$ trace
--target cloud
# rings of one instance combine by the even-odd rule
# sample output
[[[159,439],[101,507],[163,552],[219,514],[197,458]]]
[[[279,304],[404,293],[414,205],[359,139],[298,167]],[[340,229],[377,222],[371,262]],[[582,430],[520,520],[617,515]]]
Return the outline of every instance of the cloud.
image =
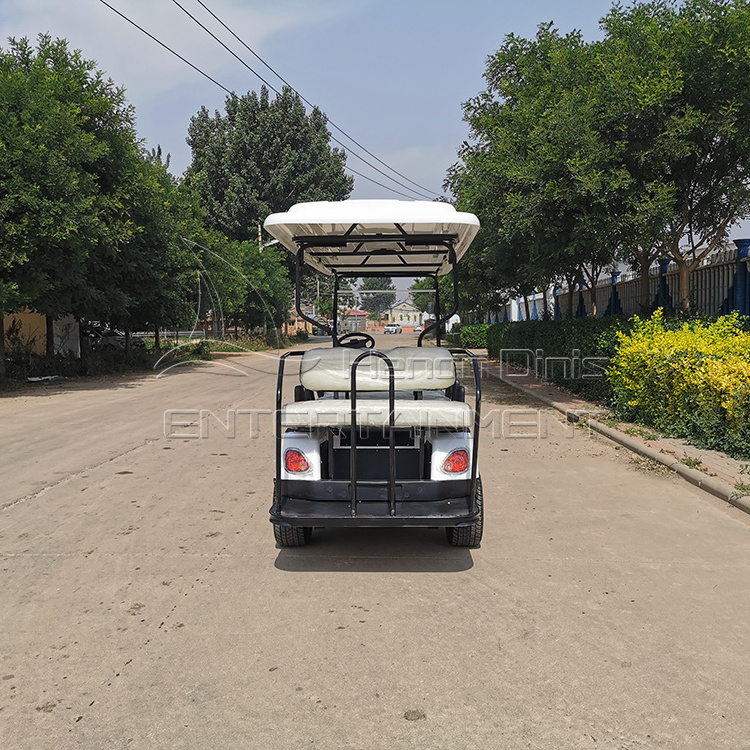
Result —
[[[42,32],[67,39],[72,47],[81,49],[85,57],[96,61],[100,69],[139,98],[162,93],[177,86],[195,84],[200,75],[96,0],[3,0],[3,13],[0,19],[0,35],[4,41],[9,36],[36,38]],[[220,82],[235,80],[253,79],[244,89],[257,88],[258,81],[172,2],[166,0],[156,3],[151,0],[107,0],[111,5]],[[311,3],[277,0],[273,2],[250,2],[239,0],[207,0],[206,4],[251,47],[261,52],[262,43],[273,35],[288,29],[314,23],[342,10],[342,3],[333,0]],[[262,67],[207,14],[195,0],[180,0],[181,4],[221,38],[262,75]]]

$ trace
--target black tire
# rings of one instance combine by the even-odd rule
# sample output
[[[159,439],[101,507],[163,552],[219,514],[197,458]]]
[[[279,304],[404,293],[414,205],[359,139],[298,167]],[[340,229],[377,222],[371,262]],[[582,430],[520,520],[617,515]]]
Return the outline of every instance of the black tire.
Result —
[[[279,547],[299,547],[307,545],[311,538],[312,534],[312,527],[295,527],[281,526],[273,523],[275,540]]]
[[[479,514],[478,520],[467,526],[455,527],[446,527],[447,538],[450,544],[457,547],[471,548],[480,546],[483,533],[483,520],[484,516],[483,505],[483,495],[481,477],[478,477],[475,492],[475,504],[478,508]]]

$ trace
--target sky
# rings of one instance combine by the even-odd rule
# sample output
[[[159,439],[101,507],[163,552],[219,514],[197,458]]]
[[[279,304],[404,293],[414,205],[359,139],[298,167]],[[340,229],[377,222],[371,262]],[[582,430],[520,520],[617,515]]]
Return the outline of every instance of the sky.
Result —
[[[202,0],[239,37],[335,123],[398,172],[431,191],[441,193],[446,171],[456,160],[456,151],[468,136],[460,104],[482,91],[486,60],[509,33],[531,37],[540,22],[553,21],[562,32],[580,28],[586,39],[600,38],[599,20],[611,6],[610,0],[463,0]],[[33,40],[41,33],[65,38],[125,90],[129,102],[135,107],[137,132],[149,149],[158,146],[171,155],[171,171],[180,176],[190,163],[191,153],[185,140],[190,119],[202,107],[223,110],[226,93],[115,14],[99,0],[0,0],[0,39],[26,36]],[[259,88],[262,82],[236,60],[181,10],[173,0],[106,0],[111,5],[238,95]],[[263,77],[279,89],[282,84],[209,16],[197,0],[178,0],[182,6],[196,16]],[[394,198],[403,197],[356,176],[353,198]],[[353,155],[348,156],[348,166],[413,198],[418,197],[374,171]],[[364,153],[365,159],[388,172]]]
[[[217,16],[310,102],[317,104],[332,121],[380,159],[428,192],[396,176],[400,187],[354,156],[358,152],[382,171],[389,171],[353,146],[347,166],[405,195],[400,195],[357,176],[352,198],[419,198],[441,193],[447,169],[457,160],[457,150],[468,135],[460,105],[483,90],[483,76],[488,56],[499,48],[508,33],[532,38],[539,24],[551,21],[563,34],[577,28],[587,41],[602,38],[599,21],[611,8],[611,0],[301,0],[201,0]],[[0,44],[11,36],[35,39],[41,32],[66,39],[124,89],[135,110],[137,132],[149,149],[159,146],[171,156],[171,171],[179,177],[192,159],[186,138],[189,120],[202,106],[222,112],[227,94],[97,0],[0,0]],[[282,83],[211,18],[198,0],[106,0],[110,4],[227,88],[239,94],[260,89],[261,81],[225,50],[178,7],[178,2],[214,32],[250,66],[278,89]],[[730,230],[730,237],[750,236],[750,221]],[[346,143],[346,139],[333,129],[333,134]]]

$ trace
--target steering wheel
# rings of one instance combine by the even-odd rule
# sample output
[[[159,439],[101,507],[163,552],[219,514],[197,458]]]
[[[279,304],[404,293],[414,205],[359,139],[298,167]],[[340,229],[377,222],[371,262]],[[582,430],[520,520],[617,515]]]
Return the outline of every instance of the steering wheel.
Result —
[[[369,348],[371,349],[375,347],[375,339],[370,335],[360,331],[356,331],[345,334],[336,341],[341,346],[352,348]]]

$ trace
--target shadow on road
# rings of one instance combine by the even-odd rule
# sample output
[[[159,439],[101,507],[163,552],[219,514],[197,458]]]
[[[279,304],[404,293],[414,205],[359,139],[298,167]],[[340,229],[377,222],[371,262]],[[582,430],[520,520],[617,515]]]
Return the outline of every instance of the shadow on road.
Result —
[[[300,548],[281,548],[274,565],[277,569],[289,572],[435,572],[452,573],[466,571],[473,567],[472,550],[452,547],[446,541],[445,532],[441,529],[315,529],[310,545]]]

